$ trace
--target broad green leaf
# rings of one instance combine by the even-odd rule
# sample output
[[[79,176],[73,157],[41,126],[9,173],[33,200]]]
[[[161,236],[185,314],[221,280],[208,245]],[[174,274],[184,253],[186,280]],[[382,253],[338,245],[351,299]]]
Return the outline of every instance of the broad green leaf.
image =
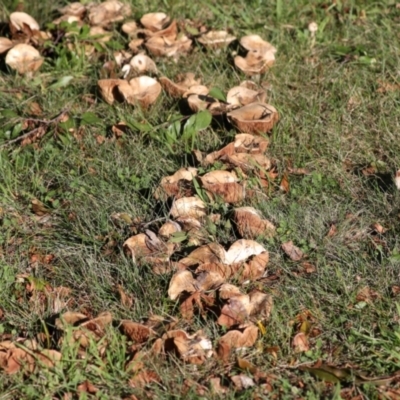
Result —
[[[97,124],[102,122],[102,121],[95,113],[89,112],[85,112],[81,117],[81,126],[86,125],[92,125]]]
[[[226,97],[222,90],[217,87],[212,87],[214,88],[211,88],[208,94],[210,96],[217,99],[222,101],[226,101]]]
[[[3,109],[5,110],[1,110],[0,113],[3,117],[10,118],[14,118],[18,117],[18,115],[14,110],[8,109]]]

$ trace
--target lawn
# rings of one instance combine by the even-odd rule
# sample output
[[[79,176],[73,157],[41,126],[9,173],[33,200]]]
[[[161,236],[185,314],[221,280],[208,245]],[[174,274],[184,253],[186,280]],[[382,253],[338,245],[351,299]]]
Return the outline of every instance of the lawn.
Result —
[[[400,166],[400,73],[400,6],[394,1],[264,0],[233,0],[229,2],[168,0],[132,1],[132,15],[107,27],[114,35],[105,45],[88,36],[88,26],[50,25],[52,37],[38,46],[45,62],[34,74],[20,74],[6,65],[4,53],[0,59],[0,399],[114,399],[171,398],[400,399],[400,242],[400,195],[394,180]],[[134,260],[124,241],[138,234],[153,235],[169,219],[173,196],[156,195],[161,180],[184,167],[197,167],[199,175],[227,168],[221,159],[210,165],[199,162],[199,152],[207,155],[233,142],[240,131],[226,120],[225,112],[212,118],[210,112],[188,113],[181,101],[163,90],[155,102],[147,108],[125,102],[109,104],[102,97],[98,79],[122,77],[121,67],[111,67],[116,51],[128,50],[129,37],[120,29],[123,21],[136,20],[151,12],[166,12],[194,40],[189,52],[179,57],[153,57],[159,73],[149,75],[174,79],[180,73],[194,73],[216,98],[224,99],[229,89],[250,78],[280,115],[271,131],[260,134],[270,142],[265,153],[272,165],[267,174],[269,182],[262,186],[254,168],[239,179],[246,184],[246,197],[236,202],[224,201],[223,196],[211,196],[200,177],[183,187],[204,202],[207,216],[200,218],[200,230],[177,232],[160,244],[175,249],[167,263],[152,260],[142,254]],[[257,337],[250,346],[233,346],[225,352],[220,338],[240,324],[220,324],[221,292],[218,288],[196,291],[201,297],[191,316],[180,304],[195,288],[171,297],[171,283],[188,255],[199,245],[219,244],[225,251],[243,235],[233,221],[236,207],[253,207],[277,228],[274,235],[260,233],[253,238],[270,256],[263,275],[249,281],[236,276],[223,280],[236,285],[243,297],[256,291],[268,297],[269,312],[234,320],[257,328]],[[237,40],[217,50],[199,43],[201,29],[226,30],[237,38],[256,33],[277,48],[275,63],[262,74],[248,77],[234,65],[234,58],[241,49]],[[0,6],[0,36],[10,37],[9,15],[18,9],[34,17],[42,29],[61,15],[58,11],[67,1],[39,2],[5,0]],[[129,333],[123,322],[140,323],[147,340]],[[212,350],[195,352],[198,337],[211,344]],[[68,324],[66,312],[78,318]],[[314,34],[309,28],[313,21],[319,28]],[[167,336],[180,329],[180,339]],[[293,242],[295,254],[286,248]]]

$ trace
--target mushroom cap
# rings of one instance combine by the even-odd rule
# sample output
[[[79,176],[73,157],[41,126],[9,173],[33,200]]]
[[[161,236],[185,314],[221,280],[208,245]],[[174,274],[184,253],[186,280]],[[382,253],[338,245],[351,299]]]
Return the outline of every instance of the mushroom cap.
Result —
[[[141,107],[146,108],[155,102],[160,94],[162,89],[160,83],[155,79],[148,76],[142,76],[131,79],[129,82],[129,86],[122,84],[118,85],[118,89],[124,97],[127,102],[134,105],[139,104]]]
[[[127,82],[121,79],[102,79],[98,81],[98,85],[100,89],[101,94],[104,100],[109,104],[113,104],[115,100],[120,101],[124,100],[118,90],[118,86],[124,82]]]
[[[169,16],[164,13],[160,12],[156,12],[158,13],[150,13],[143,15],[140,21],[143,26],[153,32],[159,31],[165,28],[170,23],[170,19]]]
[[[207,47],[214,48],[221,48],[226,46],[233,41],[236,40],[236,36],[231,35],[227,32],[222,30],[223,31],[210,31],[207,33],[198,38],[198,41],[202,44]]]
[[[254,35],[249,35],[245,36],[240,39],[240,43],[246,50],[250,51],[257,50],[262,52],[271,51],[276,52],[276,48],[271,44],[268,42],[264,40],[258,35],[252,34]]]
[[[264,102],[266,98],[266,93],[262,90],[257,91],[255,90],[249,89],[243,86],[236,86],[228,91],[227,96],[227,102],[233,105],[238,106],[243,106],[255,102]]]
[[[176,77],[176,82],[175,82],[164,76],[159,79],[161,84],[163,88],[170,96],[175,97],[180,97],[184,95],[191,87],[196,86],[201,86],[201,79],[195,79],[195,73],[184,73],[186,74],[181,74]]]
[[[144,54],[139,54],[131,58],[129,65],[130,64],[134,70],[138,73],[150,72],[154,73],[158,73],[158,71],[156,65],[152,59],[146,55]]]
[[[243,107],[230,111],[227,115],[228,118],[237,129],[242,132],[258,134],[269,132],[278,121],[279,119],[279,115],[276,109],[272,106],[265,103],[252,103]]]
[[[111,23],[114,22],[122,21],[123,19],[131,14],[131,9],[130,5],[121,2],[117,0],[109,0],[94,6],[90,7],[88,17],[91,24],[92,25],[106,26]]]
[[[138,30],[137,23],[134,21],[128,21],[123,24],[121,30],[129,36],[133,36],[136,32]]]
[[[275,61],[275,57],[273,52],[269,52],[261,53],[256,50],[249,52],[245,58],[237,55],[234,59],[235,66],[241,70],[247,75],[256,75],[264,73],[269,67],[273,65]]]
[[[94,26],[90,28],[89,35],[87,36],[92,37],[98,37],[94,40],[100,43],[105,43],[111,40],[113,34],[112,33],[112,32],[107,31],[100,26]]]
[[[189,51],[191,46],[192,41],[184,35],[177,40],[170,40],[167,38],[158,36],[154,36],[145,42],[145,46],[153,56],[159,56],[178,57],[181,53],[185,53]]]
[[[64,15],[74,16],[81,17],[85,14],[86,10],[85,6],[79,2],[73,2],[60,9],[59,10],[60,13]]]
[[[5,60],[6,64],[11,68],[17,70],[21,74],[30,73],[34,72],[39,69],[42,64],[44,60],[41,56],[38,50],[32,46],[27,44],[16,44],[7,54]]]
[[[32,31],[36,30],[40,30],[40,29],[39,25],[35,19],[28,14],[24,12],[14,12],[10,14],[10,23],[15,29],[19,31],[23,30],[23,26],[24,24],[28,26]]]
[[[13,42],[9,39],[4,37],[0,37],[0,54],[2,54],[6,52],[14,46]]]

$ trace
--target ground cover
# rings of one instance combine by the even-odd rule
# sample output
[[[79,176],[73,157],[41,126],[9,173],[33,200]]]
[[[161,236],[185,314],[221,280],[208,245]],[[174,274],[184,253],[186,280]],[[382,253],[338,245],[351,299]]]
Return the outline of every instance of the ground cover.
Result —
[[[132,4],[130,16],[104,27],[114,33],[110,42],[103,44],[84,27],[50,26],[53,33],[47,44],[34,43],[45,60],[36,72],[19,74],[6,64],[4,55],[0,55],[0,191],[0,332],[1,398],[264,398],[399,398],[399,357],[399,193],[394,180],[399,164],[399,37],[400,9],[394,2],[272,2],[235,0],[228,5],[201,1],[189,5],[183,1],[149,1]],[[246,168],[232,164],[232,154],[207,162],[206,155],[237,141],[240,131],[226,121],[226,110],[194,113],[164,89],[148,108],[125,102],[106,103],[98,80],[123,77],[122,67],[112,66],[116,51],[127,50],[131,39],[120,27],[127,20],[139,21],[145,13],[164,11],[193,42],[188,52],[176,57],[152,57],[159,73],[149,72],[157,81],[162,75],[174,80],[179,73],[194,73],[218,100],[225,99],[229,90],[249,78],[279,114],[279,122],[260,137],[269,141],[265,152],[251,151],[265,156]],[[237,40],[255,33],[276,47],[275,61],[264,73],[248,77],[233,61],[242,48]],[[19,4],[8,0],[0,8],[0,36],[11,38],[8,22],[11,13],[17,10],[30,14],[44,31],[66,3]],[[166,221],[180,219],[171,214],[172,199],[197,196],[204,204],[204,215],[195,215],[201,229],[186,229],[187,221],[178,221],[181,229],[165,239],[158,232]],[[205,258],[208,264],[218,264],[220,279],[207,286],[189,260],[194,249],[209,244],[219,258]],[[213,171],[235,171],[232,184],[245,186],[246,195],[233,202],[225,197],[233,188],[212,189],[204,175]],[[254,234],[248,226],[241,229],[234,211],[243,206],[253,207],[276,228],[274,233],[266,223]],[[201,44],[201,30],[225,30],[238,39],[218,50]],[[172,197],[159,185],[181,168],[197,168],[197,176],[171,188]],[[231,261],[229,248],[243,238],[257,242],[244,242],[255,251],[238,265]],[[239,327],[249,341],[239,344],[225,338]],[[240,292],[223,298],[221,283],[233,283]],[[249,264],[267,252],[270,260],[263,259],[259,277]],[[261,307],[255,307],[255,294],[264,296]],[[183,271],[185,286],[176,283]],[[139,74],[125,69],[130,78]]]

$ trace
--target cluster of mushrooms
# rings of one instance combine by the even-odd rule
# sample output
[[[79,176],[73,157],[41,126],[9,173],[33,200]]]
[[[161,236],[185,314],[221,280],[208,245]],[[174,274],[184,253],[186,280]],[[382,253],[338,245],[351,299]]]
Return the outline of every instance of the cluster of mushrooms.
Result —
[[[263,277],[269,260],[268,251],[254,239],[260,236],[269,237],[275,233],[275,226],[252,207],[238,207],[233,209],[232,218],[238,233],[242,238],[232,243],[228,250],[216,242],[208,243],[204,228],[208,220],[218,224],[221,216],[207,213],[207,201],[220,201],[234,206],[266,188],[276,176],[271,161],[265,154],[269,141],[259,134],[269,133],[279,118],[277,110],[266,102],[266,94],[254,81],[247,80],[229,90],[224,101],[209,96],[209,88],[191,73],[184,73],[174,78],[160,76],[155,61],[150,57],[170,57],[178,62],[181,55],[191,52],[195,43],[217,52],[237,39],[226,31],[212,31],[187,20],[182,23],[172,20],[164,13],[144,14],[140,21],[126,20],[131,14],[131,7],[116,0],[110,0],[99,4],[72,3],[60,10],[61,15],[53,24],[63,26],[67,24],[90,27],[88,34],[92,39],[85,44],[84,52],[89,58],[99,50],[93,42],[103,44],[112,38],[113,32],[109,29],[113,24],[124,22],[120,28],[130,39],[127,49],[114,52],[114,59],[103,66],[105,70],[119,69],[117,76],[107,77],[97,81],[101,96],[109,104],[123,102],[144,108],[152,107],[163,90],[174,99],[184,99],[193,114],[206,109],[214,116],[224,115],[239,132],[234,141],[223,148],[207,155],[195,153],[202,167],[211,167],[217,162],[225,167],[200,175],[198,168],[181,168],[171,176],[163,178],[154,194],[159,201],[173,199],[169,220],[159,228],[158,233],[149,230],[127,239],[123,246],[137,265],[150,264],[156,274],[174,272],[167,292],[171,301],[179,301],[182,317],[190,321],[197,315],[214,314],[218,324],[228,331],[219,340],[217,349],[237,349],[251,346],[256,342],[259,328],[255,323],[268,320],[272,306],[272,296],[255,289],[248,293],[242,292],[242,286]],[[187,362],[201,364],[215,352],[210,340],[203,331],[191,335],[181,330],[174,330],[175,322],[168,329],[156,317],[145,323],[121,321],[121,329],[137,346],[152,340],[151,350],[139,350],[134,357],[142,357],[146,354],[165,354],[172,351]],[[40,68],[44,59],[40,52],[46,40],[51,40],[51,33],[43,31],[32,17],[22,12],[15,12],[10,15],[11,38],[0,38],[0,54],[6,54],[6,65],[22,74],[32,74]],[[276,49],[257,35],[241,37],[239,42],[245,54],[234,57],[234,65],[249,77],[264,73],[274,62]],[[68,324],[80,327],[72,337],[84,348],[88,345],[88,337],[98,342],[105,334],[105,326],[111,325],[112,317],[107,314],[87,322],[86,316],[75,313],[66,313],[61,316],[58,329],[63,330]],[[182,246],[176,239],[183,232],[190,245],[197,248],[176,262],[171,258]],[[65,39],[70,50],[76,51],[73,33],[67,33]],[[10,344],[4,357],[11,361],[14,347]],[[200,198],[195,188],[199,188],[207,198]]]

